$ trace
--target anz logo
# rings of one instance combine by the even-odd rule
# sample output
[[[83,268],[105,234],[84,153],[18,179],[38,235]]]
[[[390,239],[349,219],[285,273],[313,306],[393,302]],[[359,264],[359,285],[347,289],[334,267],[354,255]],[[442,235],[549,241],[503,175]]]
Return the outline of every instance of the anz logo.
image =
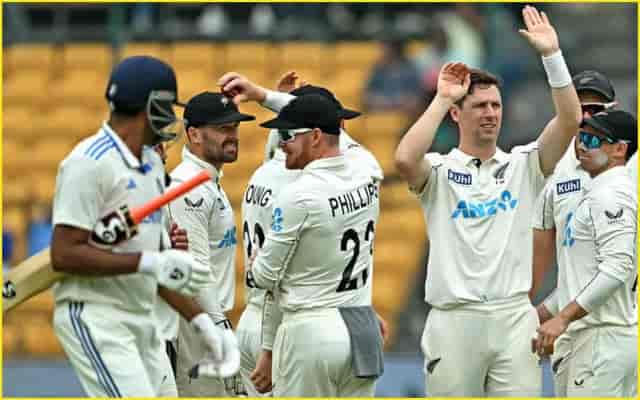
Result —
[[[455,220],[461,216],[465,219],[470,218],[486,218],[495,216],[500,211],[506,212],[515,209],[519,201],[511,196],[511,194],[507,189],[501,193],[500,197],[486,202],[475,203],[473,202],[463,200],[459,201],[456,208],[450,217]]]
[[[234,246],[237,244],[236,235],[236,227],[232,227],[234,228],[229,229],[225,232],[224,237],[219,243],[217,247],[218,248],[225,248]]]
[[[571,211],[567,216],[567,218],[563,234],[563,241],[562,243],[563,247],[571,247],[575,244],[575,239],[573,235],[573,231],[570,223],[574,215]]]

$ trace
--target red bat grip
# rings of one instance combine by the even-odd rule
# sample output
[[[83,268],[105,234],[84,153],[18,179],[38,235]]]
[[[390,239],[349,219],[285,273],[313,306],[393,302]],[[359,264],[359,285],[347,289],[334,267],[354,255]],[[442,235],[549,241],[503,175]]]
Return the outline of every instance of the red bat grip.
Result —
[[[183,195],[191,190],[195,187],[205,182],[211,178],[210,172],[203,170],[192,178],[168,190],[162,195],[155,198],[143,205],[132,209],[130,213],[132,219],[135,224],[139,223],[146,217],[176,198]]]

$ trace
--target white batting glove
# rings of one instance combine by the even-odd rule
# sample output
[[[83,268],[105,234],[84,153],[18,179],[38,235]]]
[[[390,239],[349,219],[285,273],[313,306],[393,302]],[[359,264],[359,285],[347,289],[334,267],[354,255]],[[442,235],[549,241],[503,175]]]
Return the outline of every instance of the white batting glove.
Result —
[[[182,250],[169,249],[161,252],[146,251],[142,253],[139,264],[139,272],[152,275],[155,277],[159,284],[187,296],[195,296],[208,283],[209,271],[207,267],[203,266],[197,262],[190,253]]]
[[[240,366],[240,355],[239,346],[234,333],[229,329],[223,329],[215,325],[210,316],[205,313],[201,313],[191,320],[191,324],[200,335],[209,349],[209,353],[202,361],[192,368],[189,374],[190,378],[198,378],[199,376],[228,378],[238,373]]]

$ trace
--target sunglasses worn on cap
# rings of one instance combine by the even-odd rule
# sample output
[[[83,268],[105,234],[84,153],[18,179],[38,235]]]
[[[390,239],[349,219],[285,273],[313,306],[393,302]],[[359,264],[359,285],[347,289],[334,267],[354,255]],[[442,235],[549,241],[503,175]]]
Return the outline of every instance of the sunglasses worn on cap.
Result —
[[[280,139],[280,143],[285,143],[292,142],[296,136],[314,131],[313,129],[307,128],[300,128],[298,129],[278,129],[278,134]]]
[[[613,144],[620,142],[625,143],[629,142],[625,140],[619,140],[611,138],[607,136],[598,136],[585,131],[579,131],[579,138],[580,142],[584,144],[586,148],[590,150],[597,149],[601,147],[604,141],[608,143]]]
[[[612,103],[585,103],[581,104],[582,113],[588,113],[589,115],[593,115],[611,108],[617,103],[614,102],[610,102]]]

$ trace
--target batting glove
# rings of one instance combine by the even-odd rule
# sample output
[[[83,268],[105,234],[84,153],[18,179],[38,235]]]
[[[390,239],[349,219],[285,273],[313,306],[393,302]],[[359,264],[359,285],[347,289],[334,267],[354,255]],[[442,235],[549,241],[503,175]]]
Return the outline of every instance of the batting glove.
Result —
[[[187,296],[195,296],[209,281],[209,269],[196,261],[190,253],[182,250],[169,249],[161,252],[146,251],[142,253],[139,264],[139,272],[149,274],[155,277],[159,284]]]
[[[215,325],[209,315],[202,313],[192,319],[191,324],[200,335],[209,349],[209,354],[198,364],[192,368],[189,374],[191,378],[198,378],[199,376],[228,378],[238,373],[240,366],[240,354],[238,342],[233,331],[227,329],[223,329]]]

